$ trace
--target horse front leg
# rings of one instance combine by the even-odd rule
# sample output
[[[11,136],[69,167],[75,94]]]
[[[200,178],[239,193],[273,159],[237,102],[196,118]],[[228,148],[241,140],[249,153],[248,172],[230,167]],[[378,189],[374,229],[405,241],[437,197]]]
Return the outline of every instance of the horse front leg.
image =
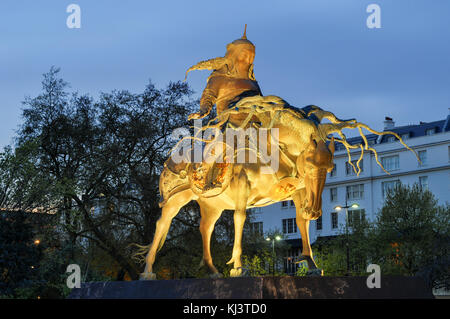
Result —
[[[242,275],[242,263],[241,259],[242,251],[242,237],[243,229],[246,218],[246,209],[239,208],[235,210],[234,215],[234,221],[235,235],[233,248],[232,257],[227,263],[228,264],[233,263],[233,268],[230,272],[230,277],[238,277]]]
[[[302,243],[302,253],[300,257],[298,262],[306,261],[308,266],[308,271],[307,275],[314,275],[323,276],[323,270],[318,268],[314,260],[312,251],[310,243],[309,228],[310,223],[310,219],[305,218],[303,212],[303,207],[302,203],[304,196],[304,190],[300,190],[292,196],[294,203],[296,207],[296,223],[300,231]]]
[[[202,236],[203,248],[203,257],[200,266],[207,265],[208,269],[211,274],[211,277],[216,278],[221,277],[221,275],[216,268],[213,263],[210,248],[210,242],[212,233],[216,222],[221,215],[223,209],[209,206],[203,203],[199,202],[200,206],[201,216],[200,227],[200,231]]]

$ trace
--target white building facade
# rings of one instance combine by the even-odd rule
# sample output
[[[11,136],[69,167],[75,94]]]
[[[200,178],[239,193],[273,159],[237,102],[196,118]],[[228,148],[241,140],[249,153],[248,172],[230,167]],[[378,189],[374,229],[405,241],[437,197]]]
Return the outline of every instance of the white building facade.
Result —
[[[357,177],[348,161],[348,156],[346,148],[337,143],[334,161],[335,167],[332,173],[327,174],[327,179],[322,195],[322,217],[310,223],[310,231],[311,243],[315,242],[319,237],[332,236],[337,236],[345,225],[346,216],[345,209],[338,211],[334,207],[357,204],[358,208],[349,208],[349,220],[358,216],[373,221],[383,205],[385,194],[398,182],[411,185],[417,183],[431,191],[438,200],[440,205],[450,202],[450,115],[444,120],[399,127],[395,127],[392,119],[386,118],[384,129],[395,132],[400,135],[407,145],[416,151],[423,163],[419,163],[414,154],[408,150],[392,135],[379,136],[372,134],[367,135],[368,143],[378,152],[378,158],[390,175],[383,171],[377,163],[373,153],[365,150],[363,159],[360,164],[362,171]],[[295,208],[292,201],[286,201],[262,208],[253,209],[253,228],[262,233],[270,231],[279,230],[292,247],[291,256],[298,256],[301,251],[301,245],[300,234],[295,222]],[[355,164],[361,154],[358,149],[351,153],[352,160]],[[362,142],[361,137],[347,139],[351,145]],[[294,271],[295,267],[291,264],[286,266],[288,273]]]

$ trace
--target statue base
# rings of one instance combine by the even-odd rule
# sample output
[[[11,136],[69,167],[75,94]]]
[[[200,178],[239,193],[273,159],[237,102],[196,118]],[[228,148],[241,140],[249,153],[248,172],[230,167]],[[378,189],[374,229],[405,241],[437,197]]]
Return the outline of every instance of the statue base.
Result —
[[[82,283],[80,288],[73,288],[68,299],[309,299],[313,298],[350,299],[373,299],[434,298],[431,288],[427,287],[421,278],[396,276],[381,276],[381,288],[368,288],[366,282],[368,277],[295,277],[288,276],[284,277],[250,277],[201,279],[134,281],[100,282]]]

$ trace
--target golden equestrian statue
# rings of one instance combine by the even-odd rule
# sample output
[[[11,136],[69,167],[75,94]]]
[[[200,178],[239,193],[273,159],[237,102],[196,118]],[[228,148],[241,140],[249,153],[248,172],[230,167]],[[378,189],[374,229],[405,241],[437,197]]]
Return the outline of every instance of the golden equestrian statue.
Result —
[[[207,115],[215,104],[217,108],[217,117],[201,128],[200,134],[183,138],[174,148],[160,176],[161,216],[157,222],[153,242],[148,246],[140,246],[137,256],[145,256],[146,267],[140,279],[148,280],[156,278],[152,268],[157,252],[163,245],[173,219],[182,207],[194,199],[199,204],[201,216],[200,227],[203,243],[203,263],[213,276],[221,276],[213,263],[210,251],[210,239],[216,222],[224,210],[234,210],[234,223],[235,235],[232,255],[228,264],[233,264],[230,276],[242,275],[241,248],[242,235],[247,209],[267,206],[280,201],[293,200],[296,208],[296,222],[302,238],[302,254],[300,260],[307,262],[310,275],[322,275],[322,270],[318,269],[313,257],[309,236],[309,222],[322,216],[322,195],[327,173],[333,169],[333,157],[336,143],[342,143],[347,150],[349,161],[356,173],[360,172],[359,164],[365,151],[373,151],[377,163],[384,169],[378,159],[376,151],[368,144],[362,129],[378,135],[392,134],[407,148],[413,152],[395,132],[378,132],[355,120],[341,120],[332,113],[313,105],[302,108],[296,108],[277,96],[263,96],[253,74],[253,63],[256,47],[248,40],[245,31],[243,37],[228,44],[225,56],[200,62],[186,71],[207,69],[212,71],[200,101],[200,112],[191,114],[188,119],[197,120]],[[363,142],[352,146],[347,141],[342,129],[358,129]],[[355,166],[351,159],[350,149],[360,149],[360,156]],[[192,154],[200,150],[202,161],[194,162]],[[197,151],[193,144],[200,141],[204,144]],[[328,123],[322,123],[322,119],[328,119]],[[236,137],[239,143],[234,143]]]

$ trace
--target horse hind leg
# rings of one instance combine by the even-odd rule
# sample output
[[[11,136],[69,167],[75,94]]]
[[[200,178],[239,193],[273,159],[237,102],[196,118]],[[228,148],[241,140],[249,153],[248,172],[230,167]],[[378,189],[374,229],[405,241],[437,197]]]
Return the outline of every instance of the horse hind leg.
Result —
[[[173,195],[167,203],[162,209],[161,217],[158,220],[156,224],[156,228],[153,240],[148,253],[146,257],[146,265],[143,273],[140,274],[140,280],[152,280],[157,278],[153,271],[152,267],[156,257],[156,253],[161,249],[164,243],[170,227],[172,220],[178,213],[180,209],[192,199],[192,192],[189,190],[187,190]]]
[[[231,186],[234,194],[235,200],[234,225],[235,235],[232,256],[232,258],[226,263],[229,264],[233,263],[233,268],[230,272],[230,276],[237,277],[242,275],[242,263],[241,259],[242,251],[242,237],[244,225],[246,218],[246,208],[249,190],[248,178],[244,169],[240,166],[234,166],[234,176],[230,186]]]

